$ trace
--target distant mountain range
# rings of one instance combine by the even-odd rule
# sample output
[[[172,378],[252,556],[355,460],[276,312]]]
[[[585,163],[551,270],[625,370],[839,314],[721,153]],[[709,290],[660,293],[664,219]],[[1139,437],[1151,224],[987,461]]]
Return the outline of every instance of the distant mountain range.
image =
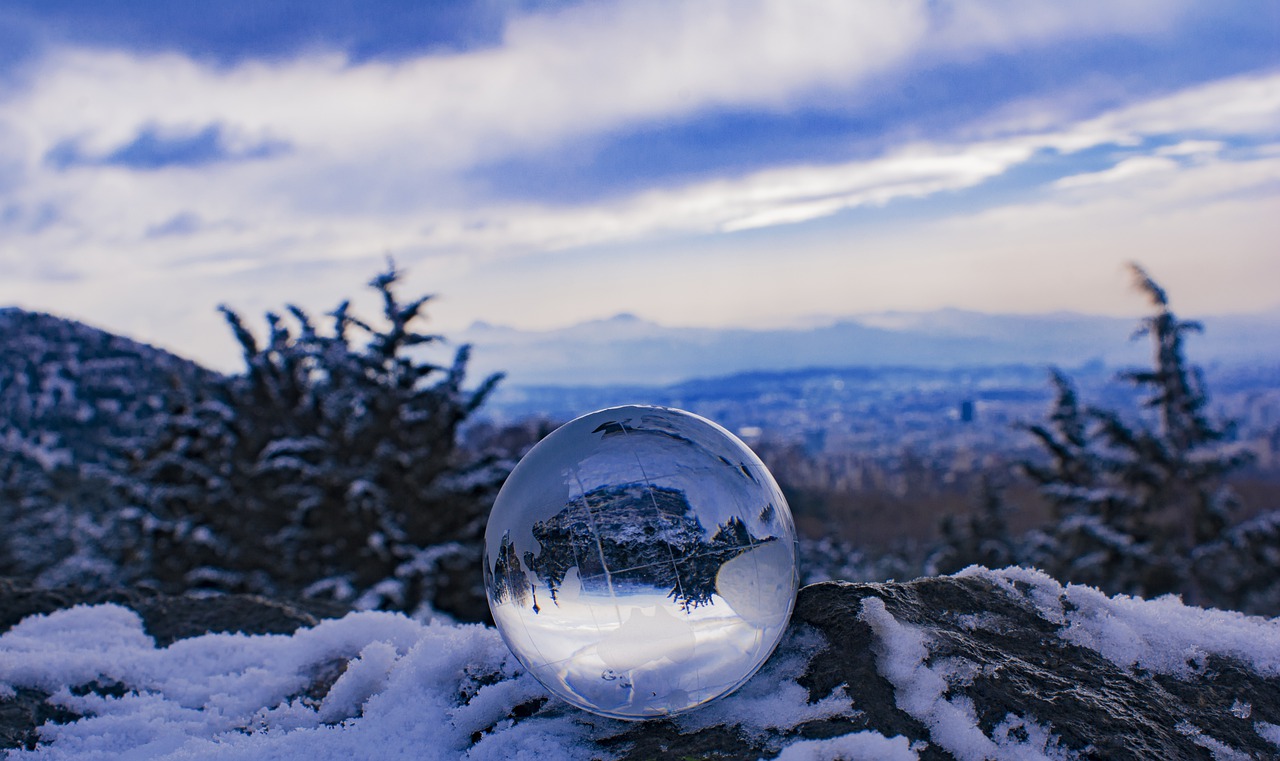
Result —
[[[833,320],[813,327],[763,330],[666,327],[626,314],[555,330],[531,331],[479,323],[449,338],[474,346],[470,371],[477,377],[502,370],[508,374],[507,384],[522,386],[553,385],[594,386],[619,385],[664,385],[695,378],[711,378],[758,370],[788,370],[812,367],[872,367],[883,366],[937,368],[1015,364],[1059,365],[1070,368],[1092,363],[1116,366],[1146,363],[1150,353],[1146,342],[1130,340],[1139,320],[1062,312],[1039,315],[1001,315],[949,309],[927,312],[886,312]],[[1243,364],[1280,361],[1280,309],[1265,313],[1204,318],[1205,334],[1189,339],[1188,355],[1197,364]]]
[[[493,371],[507,373],[494,402],[519,389],[522,400],[536,387],[657,387],[755,373],[773,374],[815,368],[896,368],[929,370],[1016,365],[1038,368],[1052,363],[1071,370],[1087,365],[1113,367],[1146,364],[1150,350],[1145,340],[1129,340],[1138,320],[1065,313],[1038,315],[995,315],[949,309],[922,313],[886,312],[839,319],[811,327],[764,330],[666,327],[625,314],[556,330],[529,331],[480,323],[448,336],[451,344],[473,344],[468,376],[475,383]],[[202,385],[217,374],[164,351],[69,320],[13,308],[0,308],[0,420],[25,430],[50,430],[79,448],[99,448],[105,435],[120,435],[121,420],[142,420],[173,402],[177,387]],[[1280,365],[1280,312],[1203,318],[1205,333],[1189,338],[1188,354],[1193,362],[1212,368]]]

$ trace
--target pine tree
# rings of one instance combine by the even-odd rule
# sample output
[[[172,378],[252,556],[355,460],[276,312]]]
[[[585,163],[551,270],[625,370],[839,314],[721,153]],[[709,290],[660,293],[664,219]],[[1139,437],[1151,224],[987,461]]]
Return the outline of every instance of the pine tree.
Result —
[[[1184,352],[1184,336],[1202,329],[1199,323],[1181,320],[1171,311],[1166,293],[1141,267],[1131,265],[1138,289],[1146,295],[1155,313],[1143,320],[1134,337],[1149,337],[1153,346],[1152,368],[1124,371],[1119,378],[1137,390],[1144,415],[1130,416],[1113,410],[1081,405],[1075,387],[1066,376],[1055,370],[1056,401],[1047,423],[1025,426],[1048,455],[1048,462],[1023,462],[1022,467],[1054,506],[1054,524],[1028,544],[1028,559],[1061,578],[1102,587],[1108,591],[1147,595],[1181,591],[1198,602],[1204,598],[1190,559],[1197,547],[1217,539],[1227,525],[1234,502],[1224,477],[1249,461],[1246,452],[1229,445],[1235,430],[1231,424],[1212,421],[1208,415],[1208,397],[1200,369],[1188,364]]]
[[[1280,543],[1280,510],[1275,510],[1228,528],[1220,538],[1197,547],[1193,555],[1193,566],[1199,589],[1204,598],[1216,606],[1264,616],[1280,616]]]
[[[1250,456],[1242,449],[1222,446],[1235,438],[1235,424],[1211,421],[1207,415],[1208,399],[1201,368],[1186,365],[1183,346],[1183,335],[1204,330],[1199,322],[1179,320],[1170,310],[1166,294],[1141,267],[1131,265],[1139,288],[1148,296],[1157,313],[1145,319],[1134,337],[1150,336],[1154,347],[1153,369],[1127,371],[1121,376],[1146,393],[1143,406],[1157,414],[1157,429],[1135,435],[1118,424],[1114,415],[1100,417],[1110,438],[1146,455],[1141,462],[1136,459],[1128,480],[1149,490],[1145,494],[1147,503],[1154,508],[1163,508],[1182,529],[1182,537],[1170,536],[1170,540],[1191,547],[1216,539],[1227,525],[1236,501],[1223,482],[1224,476],[1250,462]]]
[[[266,339],[261,344],[235,311],[221,310],[242,351],[246,367],[173,412],[148,451],[141,454],[131,496],[139,508],[126,522],[136,562],[163,588],[198,586],[276,594],[336,597],[363,606],[412,610],[424,604],[473,620],[485,615],[479,576],[480,545],[488,504],[505,474],[503,463],[472,455],[459,445],[459,429],[500,381],[495,374],[470,391],[463,388],[470,347],[461,347],[448,367],[423,360],[421,350],[443,339],[418,330],[429,296],[402,303],[394,292],[402,274],[392,265],[370,283],[382,299],[381,327],[354,316],[345,301],[331,313],[329,330],[321,330],[303,309],[288,307],[289,320],[269,312]]]

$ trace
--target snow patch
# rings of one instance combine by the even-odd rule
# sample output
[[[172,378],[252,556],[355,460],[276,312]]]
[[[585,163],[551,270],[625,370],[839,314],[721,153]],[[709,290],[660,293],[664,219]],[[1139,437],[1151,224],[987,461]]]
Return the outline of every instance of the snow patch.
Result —
[[[961,572],[956,576],[983,578],[1034,604],[1043,617],[1064,627],[1060,634],[1067,641],[1091,649],[1122,668],[1141,668],[1153,673],[1185,676],[1203,667],[1209,654],[1236,659],[1264,677],[1280,677],[1280,619],[1268,619],[1236,612],[1186,606],[1178,597],[1169,595],[1151,600],[1120,595],[1110,597],[1095,588],[1073,584],[1063,586],[1038,570],[1015,568],[994,571],[975,566]]]
[[[625,731],[629,724],[584,713],[553,698],[515,660],[493,628],[425,622],[387,612],[357,612],[285,635],[206,634],[158,648],[135,612],[110,604],[78,607],[25,619],[0,637],[0,694],[13,694],[17,688],[36,688],[51,695],[50,701],[84,717],[68,724],[40,727],[41,745],[33,751],[11,750],[9,760],[128,759],[132,761],[236,761],[267,758],[285,761],[366,758],[424,761],[448,759],[586,759],[602,757],[596,740]],[[797,680],[826,641],[814,630],[798,626],[760,674],[731,697],[675,719],[684,733],[723,723],[756,737],[852,712],[851,699],[843,687],[813,704]],[[889,740],[871,731],[802,745],[792,758],[916,758],[902,738]],[[513,720],[522,706],[535,715]],[[97,682],[97,691],[76,689]]]
[[[348,663],[345,671],[330,688],[318,710],[320,720],[326,723],[333,723],[360,715],[361,710],[368,699],[383,689],[399,655],[389,643],[379,641],[371,643],[362,649],[358,657]]]
[[[876,732],[868,730],[827,739],[799,741],[790,745],[777,757],[777,761],[915,761],[919,758],[904,737],[887,738]]]
[[[972,703],[963,697],[948,698],[949,685],[947,678],[963,671],[953,658],[935,668],[928,664],[929,652],[924,632],[918,628],[898,621],[888,612],[882,599],[869,597],[863,600],[860,616],[872,629],[877,641],[876,650],[878,671],[893,685],[896,705],[928,728],[933,741],[962,761],[1053,759],[1074,758],[1072,754],[1059,748],[1057,738],[1032,720],[1010,714],[995,730],[995,738],[987,736],[980,727]]]
[[[0,638],[0,682],[6,690],[36,688],[52,694],[51,701],[85,717],[65,725],[47,724],[40,729],[41,745],[35,751],[10,751],[9,759],[135,759],[139,761],[266,758],[307,761],[361,757],[432,760],[470,758],[516,758],[553,749],[557,758],[588,758],[596,726],[579,712],[566,710],[513,723],[505,717],[512,706],[547,697],[539,684],[521,671],[494,630],[479,626],[425,625],[395,613],[359,612],[287,635],[207,634],[158,649],[135,612],[114,605],[80,606],[24,620]],[[346,667],[321,700],[306,693],[336,662]],[[120,685],[123,696],[76,695],[72,688],[94,682]]]
[[[42,726],[37,750],[9,750],[8,760],[123,759],[142,761],[250,760],[317,761],[372,757],[396,760],[600,758],[598,740],[624,732],[628,724],[583,713],[553,698],[519,666],[493,628],[419,621],[393,612],[358,612],[286,635],[207,634],[158,647],[135,612],[110,604],[77,607],[27,618],[0,636],[0,698],[31,688],[50,695],[49,702],[84,717],[70,724]],[[1280,675],[1280,620],[1188,607],[1172,597],[1146,601],[1058,583],[1035,569],[993,571],[974,567],[959,574],[988,580],[1058,623],[1061,636],[1123,667],[1177,675],[1203,668],[1210,656],[1231,657],[1267,678]],[[872,629],[877,670],[892,684],[895,704],[927,727],[929,741],[960,759],[1070,759],[1078,757],[1037,717],[1010,713],[985,732],[971,703],[957,693],[983,671],[963,657],[932,657],[927,630],[894,618],[880,598],[867,597],[859,615]],[[812,704],[800,682],[813,656],[827,645],[814,629],[798,625],[758,675],[730,697],[671,720],[684,734],[717,725],[734,726],[753,739],[779,736],[804,723],[855,714],[847,684]],[[915,759],[925,744],[864,731],[822,740],[795,740],[782,750],[782,759]],[[1177,730],[1218,760],[1246,757],[1208,733],[1216,729],[1183,722]],[[1254,721],[1257,734],[1280,749],[1280,725]],[[1254,707],[1238,699],[1229,709],[1241,721],[1257,714]],[[982,613],[960,623],[973,629],[1000,624]]]
[[[1254,728],[1258,735],[1262,737],[1280,749],[1280,725],[1260,721],[1254,723]]]
[[[1230,747],[1206,734],[1199,728],[1186,721],[1181,721],[1175,728],[1179,733],[1189,737],[1197,745],[1210,751],[1215,761],[1250,761],[1250,755]]]
[[[694,712],[677,716],[675,720],[683,734],[718,725],[737,726],[748,735],[762,736],[769,730],[784,729],[797,726],[806,722],[856,714],[851,707],[851,699],[843,685],[821,700],[810,705],[808,691],[796,681],[804,674],[811,657],[826,646],[825,640],[815,631],[805,628],[794,628],[760,672],[727,699],[714,702]]]

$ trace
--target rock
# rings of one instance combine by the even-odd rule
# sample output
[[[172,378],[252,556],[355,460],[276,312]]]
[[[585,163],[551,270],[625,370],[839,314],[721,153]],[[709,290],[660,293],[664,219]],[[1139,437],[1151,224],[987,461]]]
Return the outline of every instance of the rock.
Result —
[[[60,707],[50,705],[46,702],[49,695],[41,691],[28,688],[19,688],[12,697],[0,698],[0,749],[19,748],[34,748],[38,740],[36,728],[48,721],[62,723],[79,718],[76,714]]]
[[[1121,667],[1096,650],[1064,639],[1062,623],[1050,620],[1028,595],[1013,593],[988,577],[931,578],[904,584],[817,584],[803,590],[794,618],[821,631],[831,645],[814,659],[805,678],[812,699],[829,693],[835,685],[849,684],[853,709],[863,712],[849,723],[850,730],[868,729],[930,743],[920,759],[958,757],[932,740],[931,728],[911,709],[902,684],[885,675],[885,659],[895,647],[884,639],[897,633],[895,625],[914,627],[924,635],[928,652],[923,665],[950,675],[943,701],[971,703],[980,731],[989,737],[1011,716],[1049,728],[1059,748],[1079,753],[1079,758],[1210,758],[1210,740],[1258,758],[1276,758],[1280,749],[1257,734],[1255,722],[1280,723],[1280,674],[1260,675],[1248,664],[1227,656],[1211,654],[1182,674],[1154,673],[1148,669]],[[882,621],[867,615],[866,602],[872,599],[883,601]],[[1250,705],[1247,719],[1231,712],[1231,707]],[[926,714],[937,720],[942,710]]]
[[[1035,593],[1062,589],[1046,576],[1019,583],[990,573],[923,579],[907,583],[820,583],[801,589],[792,628],[809,626],[821,633],[826,644],[810,661],[800,680],[814,702],[845,686],[850,697],[848,712],[841,716],[761,737],[716,726],[716,755],[711,755],[701,734],[680,734],[677,721],[640,724],[606,742],[628,748],[625,759],[690,756],[735,759],[770,757],[789,744],[871,730],[886,737],[906,737],[920,759],[1065,757],[1109,759],[1234,758],[1226,748],[1242,754],[1238,758],[1280,758],[1280,748],[1259,734],[1258,723],[1280,724],[1280,672],[1263,674],[1238,658],[1201,651],[1205,657],[1178,674],[1118,665],[1098,651],[1064,638],[1067,629],[1089,623],[1056,621],[1035,603]],[[1280,626],[1273,620],[1271,654],[1280,648]],[[1244,616],[1211,611],[1230,621]]]
[[[479,751],[537,735],[605,759],[697,758],[1140,759],[1280,758],[1280,621],[1189,607],[1172,597],[1150,601],[1106,596],[1088,587],[1062,586],[1039,572],[1016,568],[993,572],[975,568],[954,576],[875,584],[822,583],[801,590],[789,634],[767,666],[736,694],[687,715],[639,723],[597,719],[545,696],[530,679],[494,653],[504,651],[491,630],[458,628],[453,633],[489,656],[467,661],[457,690],[445,675],[438,694],[455,696],[448,723]],[[117,601],[138,611],[152,635],[179,638],[209,630],[280,631],[313,624],[315,613],[257,598],[171,598],[122,592]],[[395,653],[382,646],[364,650],[359,667],[338,662],[306,692],[307,705],[321,705],[330,689],[347,697],[328,702],[350,732],[381,725],[379,716],[360,713],[363,697],[384,688]],[[27,686],[0,702],[0,744],[30,747],[37,723],[73,720]],[[0,584],[0,622],[7,624],[27,610],[86,601],[66,592],[38,592]],[[125,688],[105,682],[73,687],[103,696]],[[492,711],[502,694],[511,700]]]
[[[173,596],[147,590],[88,590],[76,588],[47,589],[16,580],[0,578],[0,632],[7,630],[29,615],[44,614],[82,604],[116,603],[136,611],[142,619],[148,632],[161,647],[178,640],[212,632],[241,632],[249,634],[289,634],[304,626],[314,626],[321,618],[341,616],[350,610],[347,606],[316,600],[284,602],[253,595],[219,594]]]

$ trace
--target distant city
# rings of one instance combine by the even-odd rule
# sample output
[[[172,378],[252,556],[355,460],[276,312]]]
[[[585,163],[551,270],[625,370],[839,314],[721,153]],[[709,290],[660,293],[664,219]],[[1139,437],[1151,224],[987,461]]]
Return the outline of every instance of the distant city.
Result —
[[[645,403],[686,409],[721,424],[755,448],[780,481],[826,502],[859,514],[891,509],[900,515],[891,535],[931,536],[939,515],[972,506],[983,477],[1009,471],[1013,462],[1045,456],[1031,435],[1018,427],[1046,420],[1054,394],[1047,367],[1023,364],[958,368],[819,368],[781,372],[755,372],[660,386],[500,386],[481,414],[495,423],[510,424],[535,418],[555,425],[595,409],[629,403]],[[1280,503],[1280,362],[1267,365],[1214,367],[1206,375],[1214,417],[1237,421],[1237,444],[1254,452],[1255,462],[1238,486],[1251,510],[1269,509]],[[1141,415],[1131,387],[1117,380],[1117,369],[1096,362],[1068,371],[1084,403]],[[1033,512],[1021,518],[1028,526],[1043,518]]]
[[[665,384],[521,384],[519,368],[500,385],[481,413],[494,422],[512,422],[533,417],[560,423],[596,409],[623,404],[645,403],[686,409],[713,420],[752,444],[763,440],[801,445],[808,454],[855,451],[867,456],[891,456],[909,450],[921,455],[936,451],[967,451],[980,460],[985,454],[1014,455],[1036,449],[1028,437],[1014,430],[1017,425],[1042,421],[1053,398],[1048,362],[947,367],[901,366],[849,367],[813,367],[793,370],[753,371]],[[1280,352],[1267,352],[1263,344],[1258,362],[1216,361],[1205,368],[1214,414],[1237,421],[1239,439],[1257,454],[1259,467],[1280,468]],[[1083,402],[1117,409],[1133,408],[1132,388],[1116,380],[1123,365],[1096,360],[1061,367],[1079,387]],[[1134,364],[1143,363],[1147,346],[1138,344]]]

